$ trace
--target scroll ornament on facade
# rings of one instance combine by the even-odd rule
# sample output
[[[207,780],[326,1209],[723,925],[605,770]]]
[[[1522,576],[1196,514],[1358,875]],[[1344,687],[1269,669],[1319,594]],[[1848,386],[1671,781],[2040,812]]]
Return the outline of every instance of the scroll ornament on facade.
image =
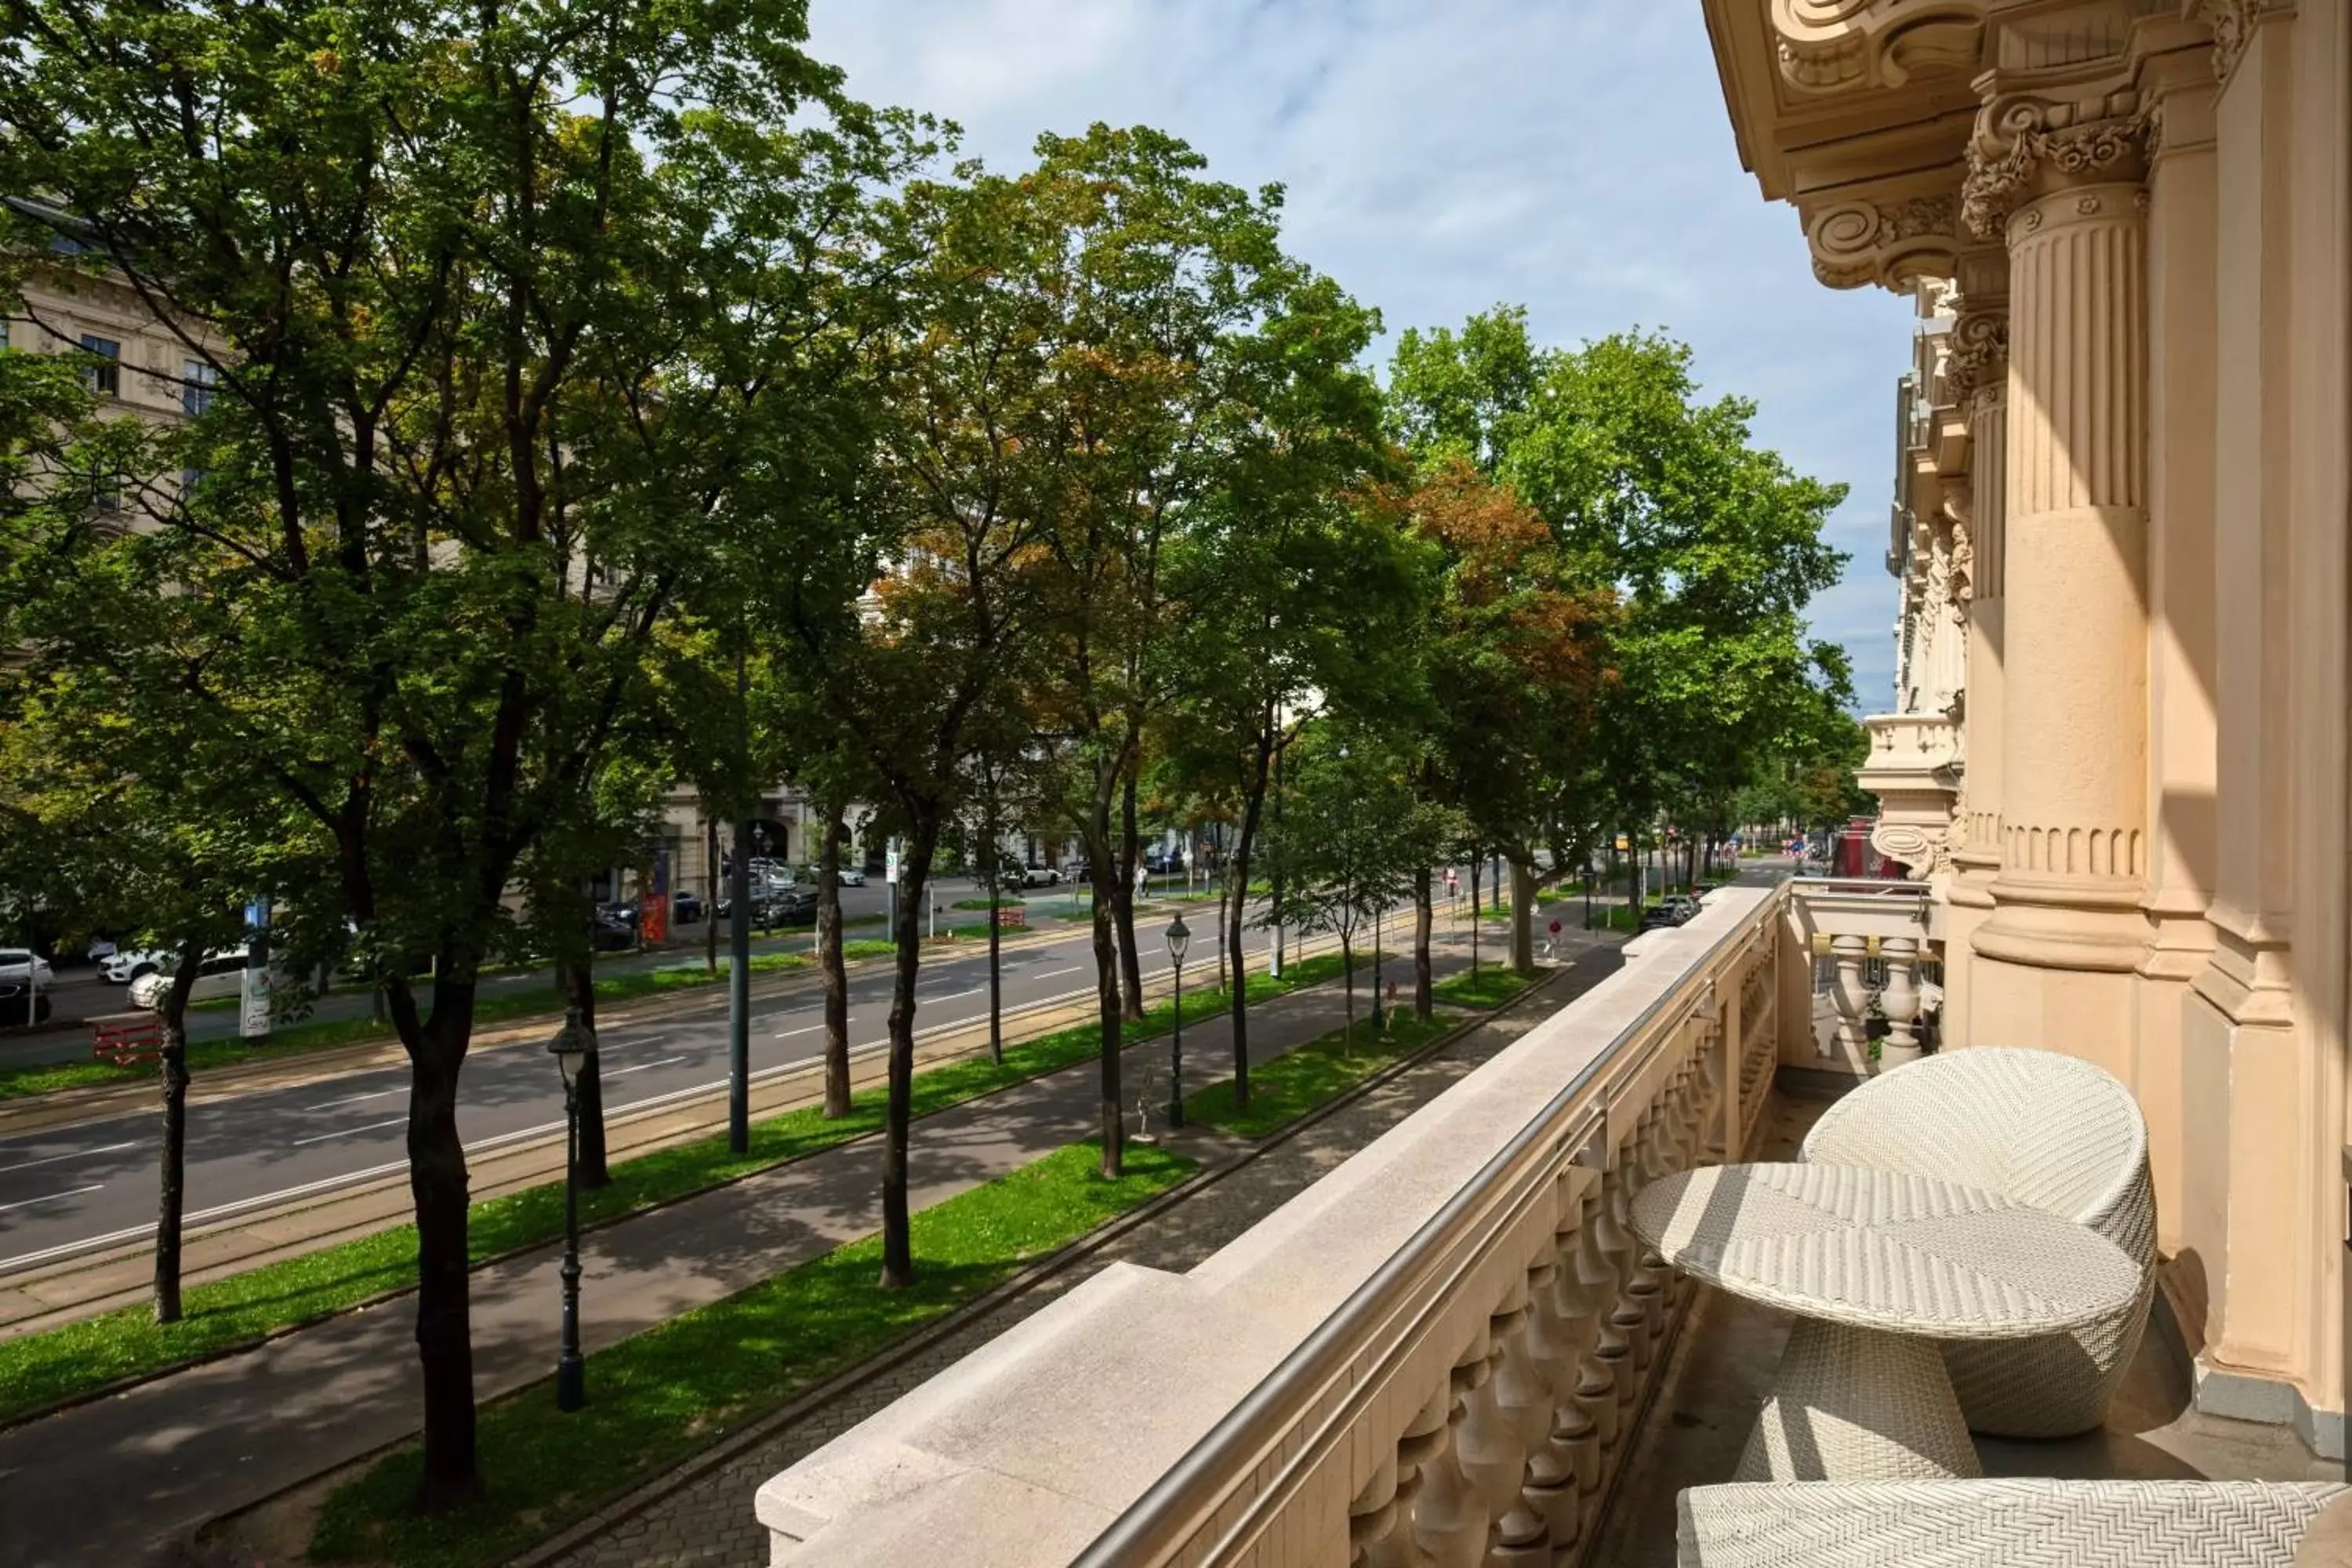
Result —
[[[1859,89],[1903,87],[1918,74],[1973,71],[1980,58],[1985,8],[1983,0],[1772,0],[1771,16],[1780,68],[1786,81],[1804,92],[1821,94]]]
[[[1956,239],[1957,203],[1948,195],[1918,195],[1890,202],[1854,200],[1826,206],[1808,216],[1806,230],[1816,279],[1830,288],[1855,288],[1875,283],[1898,291],[1906,290],[1922,279],[1948,271]]]

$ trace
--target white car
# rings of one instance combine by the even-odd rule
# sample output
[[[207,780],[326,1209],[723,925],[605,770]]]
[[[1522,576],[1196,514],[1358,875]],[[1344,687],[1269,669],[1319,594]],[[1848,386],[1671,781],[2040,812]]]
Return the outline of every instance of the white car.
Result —
[[[842,887],[861,888],[866,887],[866,874],[864,869],[843,865],[838,871],[838,883]]]
[[[1027,865],[1022,868],[1021,886],[1024,889],[1042,886],[1058,886],[1062,880],[1062,872],[1055,868],[1037,865]]]
[[[26,948],[0,948],[0,985],[33,984],[44,991],[53,985],[53,971],[49,963]]]
[[[98,965],[101,978],[112,984],[126,984],[145,975],[161,972],[173,962],[173,953],[161,950],[120,950],[103,961]]]
[[[201,964],[188,1000],[193,1002],[241,994],[243,974],[248,963],[247,949],[242,947],[207,954]],[[134,1006],[158,1011],[173,977],[168,970],[158,968],[130,982],[129,999]]]

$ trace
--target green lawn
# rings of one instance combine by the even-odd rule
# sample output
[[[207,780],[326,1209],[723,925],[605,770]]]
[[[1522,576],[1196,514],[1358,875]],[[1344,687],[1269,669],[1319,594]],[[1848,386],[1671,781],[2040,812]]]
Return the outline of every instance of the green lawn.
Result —
[[[1433,986],[1433,998],[1439,1004],[1486,1009],[1497,1007],[1523,992],[1534,981],[1504,964],[1486,963],[1474,973],[1464,973]]]
[[[987,910],[992,907],[1010,908],[1023,908],[1025,904],[1025,899],[1016,896],[1007,895],[994,900],[993,905],[989,898],[974,898],[957,900],[950,907],[961,910]]]
[[[1187,1121],[1213,1126],[1243,1137],[1258,1138],[1269,1134],[1414,1051],[1461,1021],[1460,1016],[1440,1009],[1426,1022],[1400,1008],[1385,1030],[1375,1030],[1367,1019],[1359,1019],[1350,1040],[1347,1030],[1338,1030],[1250,1069],[1251,1098],[1245,1110],[1235,1104],[1230,1078],[1186,1097]]]
[[[182,1322],[158,1326],[145,1306],[130,1307],[47,1331],[0,1341],[0,1419],[130,1377],[148,1375],[322,1317],[415,1282],[414,1227],[403,1226],[185,1289]],[[753,1124],[749,1151],[732,1154],[722,1133],[614,1163],[612,1185],[582,1194],[583,1224],[618,1217],[846,1142],[881,1127],[887,1097],[878,1084],[855,1095],[851,1116],[829,1121],[813,1106]],[[1090,1023],[1007,1046],[1002,1067],[981,1056],[919,1070],[913,1081],[912,1114],[920,1117],[1097,1056],[1098,1034]],[[561,1235],[562,1186],[560,1180],[472,1205],[468,1246],[477,1262]],[[1291,965],[1280,983],[1253,973],[1247,988],[1253,1004],[1338,975],[1339,955],[1322,954]],[[1171,1027],[1174,1009],[1164,1000],[1141,1022],[1125,1026],[1129,1042],[1153,1037]],[[1225,993],[1207,988],[1186,994],[1186,1019],[1212,1016],[1226,1006]]]
[[[1183,1179],[1192,1163],[1162,1149],[1131,1147],[1120,1181],[1101,1179],[1096,1145],[1081,1142],[912,1215],[910,1233],[919,1278],[908,1289],[880,1289],[878,1237],[852,1244],[599,1352],[587,1361],[588,1405],[569,1415],[556,1410],[551,1383],[541,1383],[486,1405],[479,1414],[484,1498],[461,1510],[426,1520],[410,1510],[422,1460],[415,1444],[395,1450],[328,1499],[310,1547],[312,1561],[389,1562],[408,1568],[454,1568],[500,1562],[707,1444],[717,1435],[881,1348]]]

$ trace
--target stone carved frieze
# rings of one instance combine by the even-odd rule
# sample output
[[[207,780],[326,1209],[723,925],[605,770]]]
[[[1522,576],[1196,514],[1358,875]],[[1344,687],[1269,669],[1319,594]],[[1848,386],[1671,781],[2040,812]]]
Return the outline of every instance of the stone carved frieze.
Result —
[[[1996,96],[1981,111],[1968,150],[1968,174],[1962,188],[1961,218],[1972,234],[1988,239],[2000,236],[2011,212],[2036,188],[2140,177],[2151,118],[2140,108],[2137,92],[2126,89],[2084,100],[2053,100],[2027,95]]]
[[[1984,33],[1986,0],[1773,0],[1770,15],[1782,76],[1792,86],[1810,94],[1902,87],[1922,74],[1973,71],[1979,65]]]
[[[1927,279],[1948,274],[1958,242],[1958,203],[1948,195],[1918,195],[1890,200],[1853,197],[1806,212],[1806,230],[1816,278],[1830,288],[1854,288],[1875,284],[1901,292]]]

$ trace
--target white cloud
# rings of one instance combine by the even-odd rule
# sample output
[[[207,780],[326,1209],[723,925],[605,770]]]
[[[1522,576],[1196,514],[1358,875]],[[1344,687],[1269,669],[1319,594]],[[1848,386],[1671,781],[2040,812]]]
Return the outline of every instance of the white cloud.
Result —
[[[1003,168],[1021,164],[1040,131],[1076,132],[1094,121],[1151,124],[1192,142],[1221,179],[1286,185],[1290,247],[1382,311],[1387,326],[1453,324],[1499,301],[1525,303],[1539,336],[1566,343],[1640,324],[1689,341],[1710,392],[1737,392],[1758,402],[1757,436],[1802,471],[1853,487],[1831,533],[1853,557],[1845,582],[1815,604],[1816,631],[1850,647],[1864,707],[1884,708],[1892,693],[1894,588],[1882,565],[1894,462],[1891,385],[1907,361],[1910,304],[1875,291],[1832,293],[1815,283],[1793,213],[1764,203],[1739,164],[1696,0],[813,0],[814,51],[845,68],[859,97],[940,113],[964,126],[967,150]]]

